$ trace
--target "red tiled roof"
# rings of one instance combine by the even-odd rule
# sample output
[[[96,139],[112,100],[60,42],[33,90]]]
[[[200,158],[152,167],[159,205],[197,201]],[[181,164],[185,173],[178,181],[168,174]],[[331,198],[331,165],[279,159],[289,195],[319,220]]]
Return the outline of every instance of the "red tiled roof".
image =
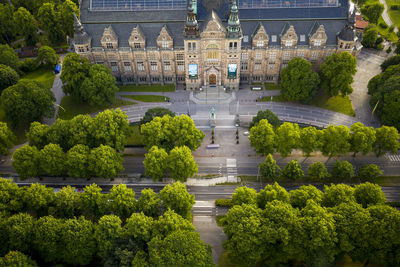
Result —
[[[356,20],[355,27],[359,29],[364,29],[368,26],[369,22],[367,21],[360,20]]]

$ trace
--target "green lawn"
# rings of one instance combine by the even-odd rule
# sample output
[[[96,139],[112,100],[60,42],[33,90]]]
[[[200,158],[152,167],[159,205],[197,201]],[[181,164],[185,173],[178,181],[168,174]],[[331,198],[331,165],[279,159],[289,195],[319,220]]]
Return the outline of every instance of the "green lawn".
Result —
[[[95,107],[89,105],[85,103],[80,103],[76,101],[75,102],[71,96],[64,96],[60,104],[61,107],[59,108],[58,117],[62,119],[67,120],[71,119],[77,115],[82,114],[89,114],[99,112],[105,109],[117,108],[118,107],[129,105],[134,105],[135,103],[118,99],[116,99],[116,103],[112,105],[104,107],[97,106]]]
[[[330,97],[326,94],[324,93],[319,95],[313,99],[311,105],[323,108],[329,110],[342,113],[347,115],[354,116],[355,116],[355,114],[350,98],[347,96],[336,96]]]
[[[41,83],[45,86],[49,88],[52,88],[55,76],[55,75],[52,70],[41,68],[39,69],[38,69],[21,77],[21,80],[33,80]]]
[[[138,86],[130,84],[131,85],[118,85],[120,91],[131,92],[174,92],[175,90],[175,85],[170,84],[164,85],[156,84],[158,85],[138,85]]]
[[[397,35],[393,32],[389,32],[389,27],[385,28],[383,28],[378,24],[383,23],[384,23],[382,16],[378,19],[377,27],[378,31],[383,37],[392,42],[394,42],[398,40],[398,39]],[[365,5],[370,5],[375,3],[379,3],[379,0],[367,0],[365,3]],[[394,0],[386,0],[388,4],[388,1],[396,1]],[[393,22],[396,24],[396,23],[394,20]],[[389,16],[390,14],[390,10],[389,11]],[[390,7],[388,8],[390,9]]]
[[[393,5],[399,5],[400,3],[400,2],[397,2],[397,0],[385,0],[389,10],[388,11],[390,17],[392,21],[395,25],[396,27],[400,27],[400,10],[392,10],[389,8]]]
[[[145,102],[167,102],[169,99],[169,97],[166,97],[158,95],[122,95],[122,97],[128,98],[134,100]]]
[[[265,83],[264,86],[265,86],[265,90],[280,90],[280,86],[279,84],[271,83]]]
[[[143,137],[140,132],[140,125],[131,125],[130,127],[131,133],[129,137],[128,135],[127,142],[127,146],[143,146]]]

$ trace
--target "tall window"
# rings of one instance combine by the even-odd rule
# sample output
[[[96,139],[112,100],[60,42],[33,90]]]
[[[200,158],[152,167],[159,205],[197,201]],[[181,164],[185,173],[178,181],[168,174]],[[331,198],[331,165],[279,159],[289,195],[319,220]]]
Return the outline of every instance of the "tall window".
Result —
[[[314,46],[321,46],[322,40],[321,39],[318,39],[314,40]]]
[[[256,46],[259,47],[263,47],[264,45],[264,41],[260,40],[262,41],[259,40],[259,42],[258,40]]]
[[[261,62],[256,62],[254,66],[254,70],[261,70]]]
[[[131,72],[132,70],[130,62],[124,62],[124,66],[125,72]]]
[[[164,70],[166,71],[170,71],[171,70],[171,66],[170,61],[165,61],[164,64]]]
[[[170,59],[169,54],[163,54],[162,58],[164,59],[162,60],[169,60]]]
[[[113,44],[111,43],[106,43],[106,48],[109,49],[113,49]]]
[[[242,62],[241,65],[241,70],[248,70],[248,63],[246,62]]]
[[[178,71],[184,71],[185,69],[185,62],[183,61],[178,61],[177,63],[177,67]]]
[[[293,41],[292,40],[288,40],[286,41],[285,42],[285,46],[289,47],[293,46]]]
[[[153,71],[157,71],[158,69],[158,67],[157,62],[153,61],[150,62],[151,70]]]
[[[167,49],[165,48],[169,48],[169,42],[167,41],[162,41],[162,48]]]
[[[144,63],[142,62],[137,62],[137,65],[138,71],[144,71]]]
[[[176,59],[179,60],[184,60],[184,54],[180,53],[176,55]]]
[[[262,54],[260,53],[256,53],[256,57],[255,55],[256,60],[261,60],[262,58]]]
[[[274,52],[272,53],[270,53],[269,58],[270,63],[271,62],[275,62],[276,58],[276,53]]]
[[[209,44],[211,45],[208,45],[206,49],[207,49],[207,59],[215,60],[218,59],[219,53],[218,54],[218,49],[217,45],[213,44]]]
[[[318,52],[312,52],[311,59],[312,61],[316,61],[318,57]]]
[[[139,43],[134,43],[134,48],[141,48],[141,44]]]
[[[112,71],[113,72],[118,72],[118,66],[116,62],[112,62],[110,63]]]

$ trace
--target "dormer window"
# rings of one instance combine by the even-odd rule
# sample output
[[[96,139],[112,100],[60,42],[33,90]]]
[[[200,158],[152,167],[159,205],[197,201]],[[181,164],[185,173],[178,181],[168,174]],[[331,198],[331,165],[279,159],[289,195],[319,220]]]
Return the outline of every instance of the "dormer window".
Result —
[[[303,34],[301,35],[300,36],[300,42],[305,42],[305,35]]]
[[[322,40],[321,39],[317,39],[315,40],[314,41],[314,46],[321,46],[322,42]]]
[[[293,41],[291,40],[286,40],[285,42],[285,46],[288,47],[292,47],[293,45]]]
[[[169,48],[169,43],[167,41],[163,41],[162,44],[162,48],[166,48],[164,49]]]
[[[257,41],[256,46],[259,47],[263,47],[264,45],[264,41]]]
[[[135,35],[134,40],[138,40],[138,37],[136,36]]]
[[[111,43],[106,43],[106,48],[109,49],[113,49],[113,44]]]
[[[106,41],[110,41],[110,37],[107,36],[106,39]]]
[[[139,43],[134,43],[134,48],[141,48],[141,44]]]
[[[273,35],[271,36],[272,42],[277,42],[277,35]]]

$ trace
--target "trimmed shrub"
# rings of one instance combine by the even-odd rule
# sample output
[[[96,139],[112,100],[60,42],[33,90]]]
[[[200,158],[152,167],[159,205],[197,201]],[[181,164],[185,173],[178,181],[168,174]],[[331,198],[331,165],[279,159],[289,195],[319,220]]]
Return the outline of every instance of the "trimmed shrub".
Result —
[[[216,199],[215,201],[215,205],[221,207],[231,207],[232,205],[232,199]]]

